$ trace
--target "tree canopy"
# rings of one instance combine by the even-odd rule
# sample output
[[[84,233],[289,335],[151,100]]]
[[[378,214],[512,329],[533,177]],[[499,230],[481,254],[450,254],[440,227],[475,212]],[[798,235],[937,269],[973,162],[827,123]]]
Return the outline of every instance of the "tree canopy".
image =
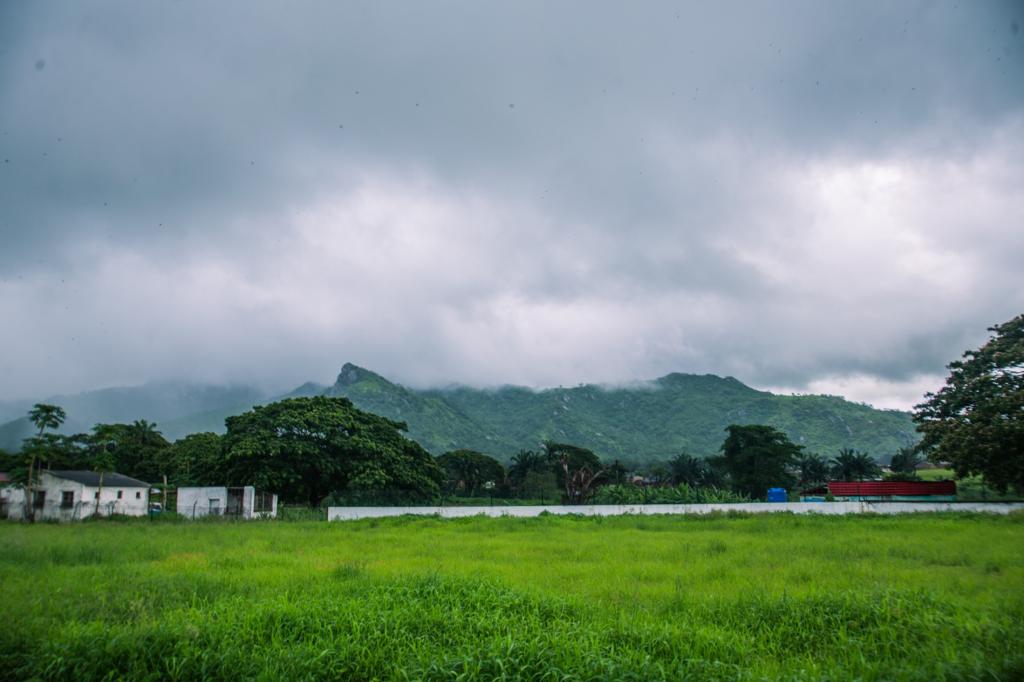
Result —
[[[450,492],[473,496],[477,495],[484,484],[489,482],[499,486],[505,481],[505,469],[496,459],[482,453],[471,450],[462,449],[441,454],[437,459],[438,464],[445,473],[446,481],[446,489]]]
[[[594,487],[602,477],[605,472],[597,455],[588,449],[568,444],[546,441],[543,445],[547,459],[554,468],[556,478],[563,491],[564,502],[568,504],[581,504],[587,501],[594,491]]]
[[[793,444],[785,434],[775,428],[764,425],[731,425],[725,430],[729,433],[721,447],[722,458],[720,462],[727,473],[734,489],[756,499],[764,498],[769,487],[790,487],[795,481],[789,469],[802,450],[800,446]]]
[[[881,476],[881,469],[875,460],[866,453],[844,448],[831,461],[831,474],[836,480],[847,481],[860,481],[873,479]]]
[[[961,359],[948,364],[950,373],[939,393],[926,393],[924,402],[915,407],[913,418],[923,436],[922,447],[932,461],[949,461],[959,477],[981,474],[989,485],[1003,492],[1010,488],[1024,494],[1024,313],[1004,323],[990,328],[991,338],[979,349],[966,351]]]
[[[438,493],[444,476],[433,457],[417,444],[404,436],[405,425],[355,408],[347,398],[318,397],[295,398],[255,407],[251,411],[226,419],[227,430],[223,443],[225,481],[231,484],[252,484],[264,489],[278,491],[284,501],[304,501],[315,507],[330,493],[345,495],[397,495],[411,501],[430,499]]]

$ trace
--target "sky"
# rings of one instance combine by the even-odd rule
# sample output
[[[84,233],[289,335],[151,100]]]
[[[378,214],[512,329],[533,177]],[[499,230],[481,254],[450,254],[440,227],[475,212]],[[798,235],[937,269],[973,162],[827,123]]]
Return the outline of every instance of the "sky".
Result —
[[[162,380],[248,383],[285,390],[308,380],[329,383],[348,360],[410,386],[523,384],[537,387],[646,380],[672,372],[714,373],[778,392],[837,394],[878,406],[907,409],[942,385],[946,364],[985,341],[988,328],[1024,310],[1024,3],[991,1],[618,3],[585,0],[552,2],[108,2],[44,3],[13,0],[0,6],[0,399],[17,399]]]

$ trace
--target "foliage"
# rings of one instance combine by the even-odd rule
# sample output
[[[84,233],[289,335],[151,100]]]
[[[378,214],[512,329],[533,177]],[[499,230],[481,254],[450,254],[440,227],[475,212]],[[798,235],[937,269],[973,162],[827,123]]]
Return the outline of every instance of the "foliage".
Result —
[[[850,449],[842,449],[831,462],[831,472],[833,479],[841,481],[859,481],[875,479],[881,477],[881,468],[869,454]]]
[[[702,504],[750,502],[750,496],[728,490],[712,487],[693,487],[685,483],[674,486],[657,486],[613,485],[603,486],[598,489],[591,501],[596,504]]]
[[[884,476],[885,480],[891,480],[910,481],[921,480],[917,472],[917,466],[923,459],[916,449],[918,448],[908,447],[899,449],[892,457],[889,464],[890,472]]]
[[[6,679],[118,679],[591,680],[1014,680],[1024,672],[1024,525],[1019,518],[919,514],[893,518],[773,515],[758,516],[487,519],[377,519],[351,523],[304,522],[83,524],[68,526],[0,524],[0,601],[17,619],[17,626],[0,629],[0,667]]]
[[[38,428],[38,435],[33,439],[27,439],[25,450],[27,454],[28,466],[24,479],[25,497],[25,518],[34,522],[35,508],[33,501],[35,495],[34,491],[40,476],[41,461],[47,461],[51,455],[53,440],[47,437],[46,430],[59,428],[66,418],[66,414],[63,408],[51,404],[36,403],[28,413],[29,420]]]
[[[174,442],[167,453],[169,468],[173,470],[172,481],[177,485],[214,485],[224,483],[221,471],[223,464],[222,437],[213,432],[202,432],[189,435]]]
[[[547,459],[544,453],[528,450],[520,450],[517,454],[513,455],[507,472],[508,478],[514,485],[518,485],[529,474],[533,472],[546,472],[551,470],[550,464]]]
[[[158,481],[162,475],[172,473],[168,442],[157,429],[155,424],[144,420],[137,420],[130,424],[96,424],[89,439],[92,456],[109,456],[113,464],[113,471],[142,480],[152,482]]]
[[[433,458],[416,443],[403,436],[404,424],[356,409],[349,400],[343,398],[308,397],[288,399],[258,407],[242,415],[229,418],[223,443],[225,480],[233,484],[252,484],[261,489],[277,491],[284,502],[305,502],[314,508],[331,492],[352,496],[394,494],[410,501],[431,499],[437,495],[444,476]]]
[[[438,464],[445,473],[445,488],[447,492],[462,494],[468,496],[476,496],[488,481],[493,485],[501,485],[505,480],[505,470],[501,463],[489,456],[472,450],[457,450],[443,454],[437,458]]]
[[[925,401],[916,406],[913,418],[923,436],[922,446],[932,461],[948,461],[961,477],[980,473],[990,485],[1001,491],[1012,488],[1024,494],[1024,314],[989,329],[994,334],[980,349],[965,351],[963,359],[947,365],[950,372],[945,385],[937,394],[926,393]]]
[[[605,471],[597,455],[588,449],[569,444],[546,441],[544,445],[545,455],[553,467],[557,482],[564,492],[562,501],[567,504],[583,504],[590,498],[596,485],[602,478]]]
[[[722,482],[716,472],[707,460],[693,456],[684,452],[679,454],[668,462],[671,480],[675,484],[684,484],[691,487],[713,486],[720,486]]]
[[[38,403],[33,406],[28,415],[30,420],[39,430],[39,435],[42,435],[47,429],[53,430],[58,429],[66,419],[66,414],[63,408],[53,405]]]
[[[792,443],[785,434],[772,427],[764,425],[734,425],[726,429],[728,435],[721,446],[722,458],[721,464],[728,475],[732,489],[756,499],[763,499],[770,487],[790,488],[795,481],[789,470],[803,449]]]
[[[798,457],[796,461],[796,466],[798,473],[798,485],[802,487],[808,487],[826,483],[829,477],[830,471],[829,464],[825,458],[820,455],[813,453],[806,453]]]
[[[414,390],[393,383],[368,370],[347,364],[327,394],[348,397],[360,409],[408,422],[411,436],[434,454],[462,448],[505,455],[536,448],[545,440],[573,443],[598,453],[605,461],[636,459],[638,464],[670,458],[683,451],[699,456],[715,454],[721,442],[722,429],[738,421],[771,425],[812,451],[833,452],[843,447],[855,447],[875,452],[888,452],[915,443],[918,437],[907,412],[879,410],[834,396],[781,396],[755,390],[734,379],[707,375],[670,374],[641,387],[611,387],[592,385],[536,391],[524,388],[475,389],[463,387],[440,390]]]

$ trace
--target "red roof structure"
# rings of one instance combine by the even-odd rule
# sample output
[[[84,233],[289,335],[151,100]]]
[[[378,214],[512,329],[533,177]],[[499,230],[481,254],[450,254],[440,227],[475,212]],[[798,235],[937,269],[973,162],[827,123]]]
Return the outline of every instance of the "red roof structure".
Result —
[[[898,496],[902,497],[915,496],[931,496],[936,495],[949,496],[956,495],[956,482],[946,481],[833,481],[824,486],[805,492],[811,494],[818,493],[823,494],[828,492],[837,497],[861,496],[884,497]]]

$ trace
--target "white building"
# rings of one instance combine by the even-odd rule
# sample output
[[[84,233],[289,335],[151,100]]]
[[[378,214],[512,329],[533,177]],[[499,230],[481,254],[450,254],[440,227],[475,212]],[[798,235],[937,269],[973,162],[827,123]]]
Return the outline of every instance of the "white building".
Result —
[[[203,487],[178,487],[177,492],[177,513],[188,518],[197,518],[210,515],[228,516],[245,519],[260,518],[275,518],[277,510],[277,495],[256,490],[253,486],[235,487],[213,486]]]
[[[100,488],[100,473],[91,471],[43,471],[34,493],[35,519],[77,520],[97,515],[105,517],[115,515],[146,516],[149,506],[149,484],[117,473],[107,472],[103,473],[102,492]],[[24,519],[25,490],[6,486],[0,492],[0,515],[13,519]]]

